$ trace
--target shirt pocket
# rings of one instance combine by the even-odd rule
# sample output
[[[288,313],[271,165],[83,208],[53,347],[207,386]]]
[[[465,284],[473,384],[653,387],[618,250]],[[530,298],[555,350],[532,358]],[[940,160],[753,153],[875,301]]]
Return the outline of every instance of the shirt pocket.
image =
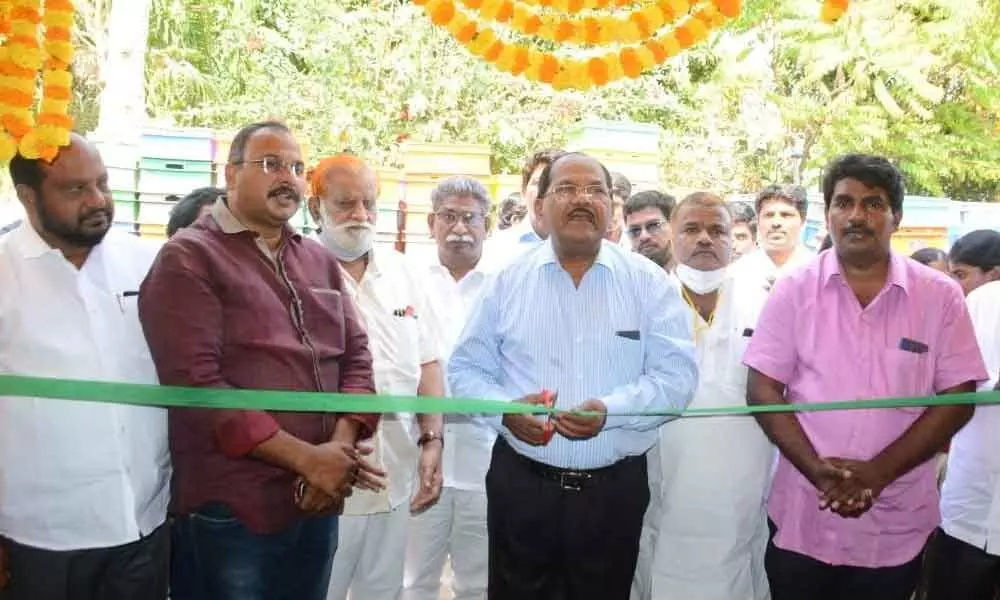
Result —
[[[613,365],[614,370],[628,376],[627,380],[631,382],[644,372],[644,352],[645,342],[642,338],[638,328],[622,328],[616,329],[607,348],[607,364]]]
[[[740,326],[734,328],[729,332],[730,336],[727,345],[727,352],[725,357],[726,363],[725,367],[726,381],[730,386],[737,386],[745,389],[747,379],[748,369],[742,364],[743,357],[746,352],[750,339],[750,335],[744,335],[747,331],[752,332],[752,328]]]
[[[301,298],[302,306],[302,324],[310,339],[317,348],[323,347],[322,354],[335,357],[341,356],[346,351],[346,330],[344,306],[344,297],[338,289],[310,288],[307,293]]]
[[[933,395],[933,366],[929,353],[919,353],[902,350],[897,347],[887,347],[880,358],[883,369],[881,375],[884,379],[885,384],[884,389],[888,390],[887,396],[893,397]],[[920,415],[927,407],[915,407],[901,407],[897,410],[907,413]]]
[[[418,317],[410,315],[396,316],[391,316],[395,338],[395,347],[401,366],[413,366],[419,368],[420,364],[420,330]]]

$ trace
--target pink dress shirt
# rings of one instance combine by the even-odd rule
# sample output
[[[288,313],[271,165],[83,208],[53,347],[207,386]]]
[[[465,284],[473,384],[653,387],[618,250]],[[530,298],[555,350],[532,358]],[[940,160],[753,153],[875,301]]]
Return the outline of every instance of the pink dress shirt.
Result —
[[[798,403],[931,395],[965,382],[985,380],[987,376],[960,287],[944,275],[893,252],[887,284],[869,305],[863,309],[842,276],[835,253],[827,250],[811,263],[777,282],[761,315],[744,358],[744,364],[786,385],[788,401]],[[902,565],[916,557],[940,521],[934,462],[924,463],[888,486],[868,512],[858,519],[845,519],[828,510],[819,511],[817,490],[783,455],[779,460],[767,509],[778,530],[774,543],[779,547],[830,564],[873,568]],[[875,456],[904,433],[924,411],[920,407],[799,413],[799,422],[820,456],[866,460]]]

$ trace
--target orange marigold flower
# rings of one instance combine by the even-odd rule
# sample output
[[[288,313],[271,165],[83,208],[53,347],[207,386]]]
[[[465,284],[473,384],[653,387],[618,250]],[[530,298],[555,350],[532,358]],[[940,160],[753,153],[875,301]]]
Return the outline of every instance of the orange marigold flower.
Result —
[[[661,63],[668,58],[668,53],[662,44],[656,40],[649,40],[644,44],[652,53],[657,63]]]
[[[72,129],[74,125],[74,120],[67,115],[43,113],[44,114],[39,115],[38,122],[39,125],[49,125],[64,129]]]
[[[521,46],[517,46],[515,50],[515,58],[510,72],[514,75],[519,75],[527,69],[529,65],[529,53],[527,49]]]
[[[840,8],[846,11],[849,5],[849,0],[826,0],[826,3],[835,7]]]
[[[47,40],[56,41],[62,41],[67,42],[71,41],[71,33],[68,29],[60,27],[48,27],[46,29],[45,36]]]
[[[73,3],[69,0],[46,0],[45,4],[46,8],[46,11],[64,11],[68,12],[76,10]]]
[[[483,55],[484,60],[490,63],[496,62],[504,48],[505,44],[501,41],[497,40],[486,49]]]
[[[472,10],[478,10],[481,6],[484,0],[463,0],[463,4],[468,8]]]
[[[642,65],[634,48],[626,47],[621,50],[619,54],[619,60],[622,66],[623,71],[627,77],[635,79],[640,76],[642,72]]]
[[[609,79],[609,69],[606,61],[599,57],[594,57],[587,61],[587,73],[591,80],[598,86],[602,86],[608,83]]]
[[[585,17],[582,22],[583,24],[584,40],[589,44],[595,45],[599,43],[601,39],[601,28],[600,23],[595,17]]]
[[[689,28],[687,24],[677,27],[674,33],[677,40],[681,48],[685,49],[690,47],[694,44],[695,36]]]
[[[562,42],[570,39],[575,33],[575,27],[572,22],[563,20],[557,26],[554,35],[555,41]]]
[[[18,139],[20,139],[32,130],[33,124],[25,121],[15,115],[9,114],[5,114],[0,119],[5,129],[13,136]]]
[[[13,21],[18,20],[29,22],[35,24],[41,23],[41,16],[39,12],[30,8],[22,6],[19,6],[12,9],[9,19]]]
[[[443,0],[431,13],[431,19],[433,23],[440,26],[449,23],[455,15],[455,6],[451,0]]]
[[[642,38],[647,38],[652,35],[653,31],[647,18],[642,14],[638,12],[635,12],[630,15],[630,20],[635,23],[638,28]]]
[[[70,89],[60,86],[47,86],[44,90],[44,95],[49,98],[63,100],[72,100],[72,93]]]
[[[533,35],[538,32],[540,28],[542,23],[541,19],[538,14],[533,14],[525,21],[523,33],[527,35]]]
[[[508,21],[512,18],[514,11],[514,6],[512,1],[508,0],[501,4],[496,16],[496,21],[499,22],[504,23]]]
[[[584,5],[584,0],[568,0],[568,12],[573,13],[578,13],[583,9]]]
[[[739,16],[741,12],[741,0],[712,0],[718,10],[724,15],[729,18],[735,18]]]
[[[545,83],[550,83],[554,80],[560,69],[560,65],[558,60],[550,54],[546,53],[543,57],[539,72],[539,79]]]
[[[474,39],[478,31],[477,25],[473,22],[470,22],[463,26],[455,35],[456,40],[464,44],[469,42]]]

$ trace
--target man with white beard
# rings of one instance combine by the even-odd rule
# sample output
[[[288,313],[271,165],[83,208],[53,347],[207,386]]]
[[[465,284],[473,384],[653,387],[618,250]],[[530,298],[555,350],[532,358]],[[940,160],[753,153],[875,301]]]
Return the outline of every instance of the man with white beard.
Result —
[[[763,562],[769,537],[764,502],[775,449],[752,418],[724,417],[676,419],[660,427],[658,444],[649,454],[650,501],[645,520],[632,599],[768,600],[770,596]],[[684,198],[672,212],[673,250],[678,262],[675,272],[692,319],[700,381],[690,408],[746,406],[747,369],[740,361],[767,295],[760,286],[748,286],[726,270],[731,256],[732,215],[722,198],[702,191]]]
[[[320,224],[319,239],[337,258],[343,272],[347,291],[355,302],[367,326],[374,367],[375,388],[378,394],[440,396],[444,395],[442,371],[438,361],[439,345],[426,296],[399,254],[391,250],[373,250],[378,190],[375,172],[355,156],[344,154],[325,159],[316,167],[311,180],[312,193],[308,205],[312,217]],[[401,595],[409,513],[422,511],[437,502],[442,486],[441,459],[444,442],[441,415],[418,414],[419,433],[414,433],[412,414],[384,414],[374,437],[373,463],[387,474],[387,488],[374,492],[359,486],[344,503],[344,515],[340,519],[337,551],[333,563],[329,600],[344,600],[349,593],[357,600],[394,600]],[[416,478],[418,490],[411,491]]]

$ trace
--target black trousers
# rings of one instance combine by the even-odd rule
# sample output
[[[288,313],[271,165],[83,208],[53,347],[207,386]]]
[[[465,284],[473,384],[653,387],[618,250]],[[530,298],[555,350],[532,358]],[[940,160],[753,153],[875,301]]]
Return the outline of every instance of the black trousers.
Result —
[[[807,556],[776,547],[773,542],[775,527],[771,522],[772,538],[766,551],[765,566],[773,600],[910,600],[919,582],[922,559],[922,553],[908,563],[896,567],[868,568],[830,565]]]
[[[52,551],[25,546],[4,538],[0,540],[7,552],[10,580],[6,588],[0,592],[0,600],[164,600],[167,596],[169,575],[170,539],[168,526],[162,525],[148,536],[132,543],[117,547],[66,551]]]
[[[929,545],[925,565],[925,600],[995,600],[1000,589],[1000,557],[989,554],[982,549],[947,535],[944,531],[938,529]]]
[[[494,447],[486,482],[488,502],[489,564],[488,597],[493,600],[628,600],[636,564],[643,517],[649,501],[646,456],[625,459],[586,478],[567,476],[563,482],[541,472],[545,467],[518,454],[500,436]]]

